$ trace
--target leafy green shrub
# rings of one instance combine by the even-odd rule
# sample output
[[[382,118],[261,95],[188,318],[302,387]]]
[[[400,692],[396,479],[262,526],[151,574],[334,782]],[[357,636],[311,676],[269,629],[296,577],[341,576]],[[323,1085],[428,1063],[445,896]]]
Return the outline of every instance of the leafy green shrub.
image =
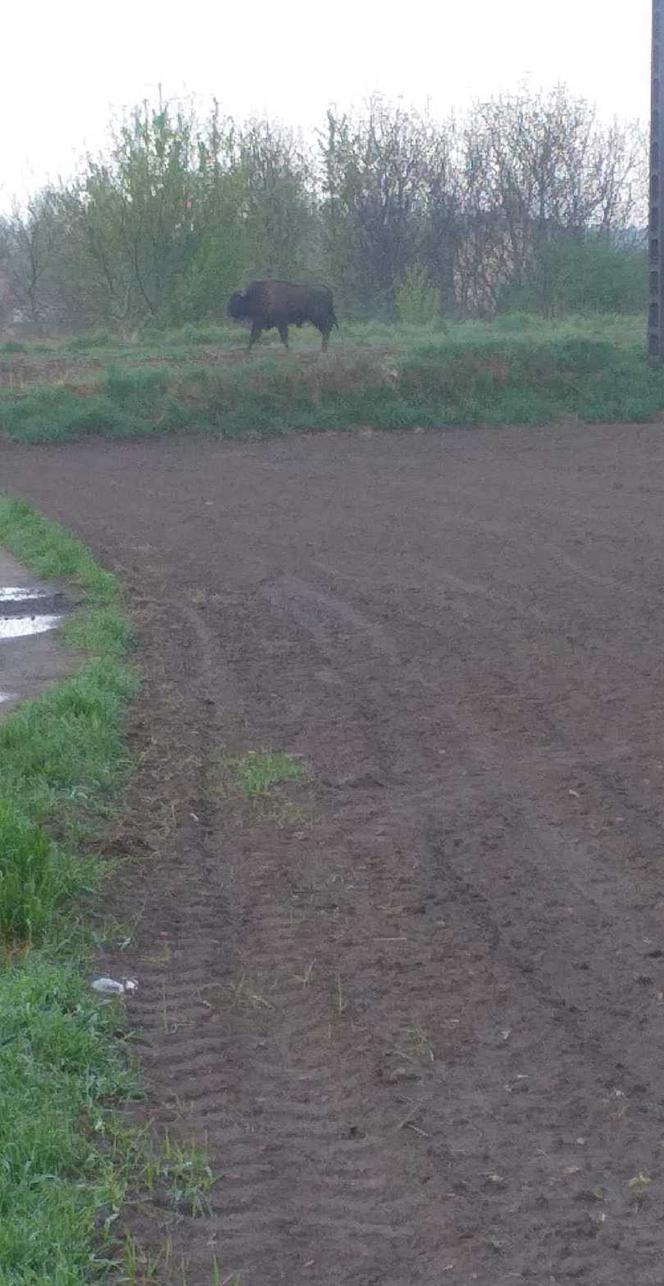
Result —
[[[406,271],[395,293],[395,305],[398,321],[404,324],[431,324],[440,315],[440,298],[438,290],[432,285],[424,267],[415,265]]]
[[[647,266],[645,252],[639,248],[619,246],[603,235],[589,234],[582,238],[560,237],[545,243],[534,256],[524,283],[518,286],[507,285],[500,306],[506,310],[539,313],[554,316],[569,314],[636,313],[645,311],[647,299]]]

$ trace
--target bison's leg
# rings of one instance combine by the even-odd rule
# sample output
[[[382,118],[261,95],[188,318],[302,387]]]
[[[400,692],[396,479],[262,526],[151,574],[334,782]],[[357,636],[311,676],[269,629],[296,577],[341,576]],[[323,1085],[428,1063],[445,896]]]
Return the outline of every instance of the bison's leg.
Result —
[[[288,326],[285,322],[278,325],[278,330],[280,338],[284,346],[288,349],[289,345],[288,340]]]
[[[254,321],[252,325],[247,351],[250,352],[256,340],[260,338],[262,328],[258,322]]]
[[[321,330],[322,338],[322,351],[326,352],[328,348],[331,330],[328,328]]]

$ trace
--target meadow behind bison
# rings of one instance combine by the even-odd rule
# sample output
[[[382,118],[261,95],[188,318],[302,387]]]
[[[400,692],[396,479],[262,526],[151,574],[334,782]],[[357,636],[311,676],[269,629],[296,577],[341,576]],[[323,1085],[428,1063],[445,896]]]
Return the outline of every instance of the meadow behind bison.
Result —
[[[21,343],[20,351],[0,345],[0,436],[37,442],[99,435],[123,437],[178,431],[208,431],[216,436],[281,435],[289,431],[361,426],[385,429],[439,427],[451,424],[543,424],[570,418],[594,422],[657,421],[664,405],[664,370],[649,367],[643,354],[642,318],[604,318],[600,327],[592,316],[542,322],[507,316],[488,321],[451,322],[446,328],[347,321],[335,360],[310,360],[318,342],[307,325],[298,348],[298,361],[280,361],[276,341],[264,345],[265,353],[248,363],[237,352],[233,327],[216,325],[141,332],[129,338],[102,333]]]
[[[288,325],[302,326],[306,321],[315,326],[322,335],[322,350],[327,350],[331,330],[338,324],[335,314],[332,290],[325,286],[313,286],[277,281],[253,281],[246,289],[234,292],[228,303],[228,316],[237,321],[250,320],[252,324],[249,345],[249,351],[263,330],[277,329],[284,346],[288,347]]]

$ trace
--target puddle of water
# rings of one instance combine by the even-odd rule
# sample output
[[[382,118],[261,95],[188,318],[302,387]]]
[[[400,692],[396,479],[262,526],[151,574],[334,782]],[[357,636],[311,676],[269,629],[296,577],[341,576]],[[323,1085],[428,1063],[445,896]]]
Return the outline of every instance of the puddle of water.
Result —
[[[63,618],[59,615],[41,615],[32,617],[0,617],[0,641],[43,633],[54,628]]]
[[[49,596],[50,591],[44,588],[18,587],[0,587],[0,602],[7,601],[19,601],[40,598]]]

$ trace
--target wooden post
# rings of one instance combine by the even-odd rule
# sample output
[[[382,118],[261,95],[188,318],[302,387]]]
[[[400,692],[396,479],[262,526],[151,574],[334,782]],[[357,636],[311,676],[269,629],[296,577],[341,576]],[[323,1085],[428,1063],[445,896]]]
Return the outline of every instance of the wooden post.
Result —
[[[664,360],[664,0],[652,0],[651,93],[650,184],[649,193],[649,289],[648,352],[651,362],[660,365]]]

